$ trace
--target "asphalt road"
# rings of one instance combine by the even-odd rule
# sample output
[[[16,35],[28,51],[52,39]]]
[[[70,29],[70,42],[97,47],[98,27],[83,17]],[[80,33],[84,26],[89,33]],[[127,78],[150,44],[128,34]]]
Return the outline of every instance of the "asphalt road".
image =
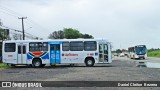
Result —
[[[133,60],[132,60],[125,57],[114,57],[112,63],[107,65],[102,64],[100,65],[96,65],[93,67],[85,67],[85,65],[78,65],[74,66],[64,65],[41,68],[19,67],[6,69],[0,69],[0,81],[155,81],[160,80],[160,69],[143,67],[137,67],[135,62],[137,61]],[[82,89],[84,90],[91,89],[89,90],[95,89],[99,89],[104,90],[108,87],[99,88],[101,87],[86,87],[74,88],[69,87],[71,88],[55,88],[53,89],[66,90]],[[132,88],[132,90],[138,90],[136,89],[142,90],[146,90],[150,89],[150,90],[154,89],[159,90],[159,88],[154,88],[150,87],[148,88]],[[109,89],[114,90],[118,89],[121,90],[128,90],[128,88],[124,87],[126,88],[109,87]],[[39,89],[43,89],[41,88],[36,88]],[[44,88],[47,89],[51,89],[49,88]]]

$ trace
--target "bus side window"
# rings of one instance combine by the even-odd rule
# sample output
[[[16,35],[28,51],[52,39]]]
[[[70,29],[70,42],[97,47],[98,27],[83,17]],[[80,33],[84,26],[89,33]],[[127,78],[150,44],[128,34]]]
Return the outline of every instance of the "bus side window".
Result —
[[[96,41],[85,41],[84,44],[84,50],[87,51],[93,51],[97,50],[97,45]]]
[[[84,49],[84,43],[81,41],[71,41],[70,44],[70,50],[73,51],[83,51]]]
[[[70,50],[70,46],[69,42],[63,42],[62,45],[62,50],[65,51],[69,51]]]
[[[29,51],[42,51],[42,43],[40,42],[33,42],[29,43]]]
[[[5,52],[15,52],[16,50],[16,44],[14,43],[5,43]]]
[[[43,51],[48,51],[48,43],[47,42],[43,42],[43,48],[42,46]]]

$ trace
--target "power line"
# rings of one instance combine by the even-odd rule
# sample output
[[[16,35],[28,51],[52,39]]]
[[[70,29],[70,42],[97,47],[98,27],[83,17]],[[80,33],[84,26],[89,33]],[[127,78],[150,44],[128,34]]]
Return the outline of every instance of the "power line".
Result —
[[[21,31],[16,29],[10,28],[6,26],[0,26],[11,30],[13,30],[19,32],[23,32]]]
[[[0,4],[0,9],[7,11],[15,15],[16,16],[23,16],[23,15],[16,12],[3,6],[1,5]]]
[[[14,17],[19,17],[15,15],[7,12],[2,11],[0,12]]]
[[[18,17],[21,16],[22,17],[24,15],[18,13],[1,5],[0,5],[0,8],[1,10],[4,10],[2,13],[8,14],[7,15],[13,16],[13,17]],[[46,33],[46,32],[44,32],[46,30],[50,31],[52,29],[46,28],[41,25],[39,25],[39,24],[28,18],[25,23],[28,24],[29,26],[36,27],[37,29],[44,29],[43,32]],[[4,12],[4,11],[6,11]],[[7,12],[7,13],[6,12]]]
[[[5,9],[7,12],[12,13],[11,15],[15,17],[16,16],[19,17],[20,16],[22,17],[23,15],[16,12],[1,5],[0,8],[4,10]],[[50,29],[42,27],[42,25],[40,25],[35,22],[33,20],[30,19],[27,19],[28,22],[24,22],[28,24],[31,25],[31,24],[28,23],[29,22],[32,23],[32,25],[34,25],[37,26],[38,28],[40,27],[44,29],[46,29],[50,31]],[[13,15],[14,14],[14,15]]]
[[[41,38],[36,36],[35,36],[29,33],[25,32],[26,36],[27,37],[32,39],[39,38]],[[7,27],[8,26],[0,26],[6,28],[13,31],[22,33],[22,31],[20,30],[15,29]]]
[[[1,22],[1,18],[0,20],[0,25],[1,27],[3,23]]]

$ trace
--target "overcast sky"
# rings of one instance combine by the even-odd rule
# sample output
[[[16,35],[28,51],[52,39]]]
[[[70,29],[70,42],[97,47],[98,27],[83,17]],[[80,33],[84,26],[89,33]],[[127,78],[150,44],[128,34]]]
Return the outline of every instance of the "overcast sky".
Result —
[[[27,16],[27,19],[24,19],[26,32],[30,33],[37,36],[47,39],[48,35],[52,32],[56,30],[61,30],[65,27],[66,28],[73,28],[77,29],[82,33],[87,33],[92,35],[96,38],[105,38],[109,40],[109,41],[113,43],[113,49],[122,48],[127,48],[139,44],[145,44],[149,48],[159,48],[160,46],[160,0],[0,0],[0,18],[2,21],[4,26],[7,26],[16,29],[21,30],[21,20],[17,17]]]

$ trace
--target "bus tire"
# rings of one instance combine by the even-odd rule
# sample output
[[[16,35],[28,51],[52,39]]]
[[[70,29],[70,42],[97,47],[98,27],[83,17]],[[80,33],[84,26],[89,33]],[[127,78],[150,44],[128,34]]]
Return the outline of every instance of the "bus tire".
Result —
[[[93,66],[95,62],[93,58],[86,58],[85,63],[87,67],[89,67]]]
[[[42,63],[41,59],[36,58],[36,60],[35,58],[32,62],[32,66],[36,68],[43,66],[42,65]]]

